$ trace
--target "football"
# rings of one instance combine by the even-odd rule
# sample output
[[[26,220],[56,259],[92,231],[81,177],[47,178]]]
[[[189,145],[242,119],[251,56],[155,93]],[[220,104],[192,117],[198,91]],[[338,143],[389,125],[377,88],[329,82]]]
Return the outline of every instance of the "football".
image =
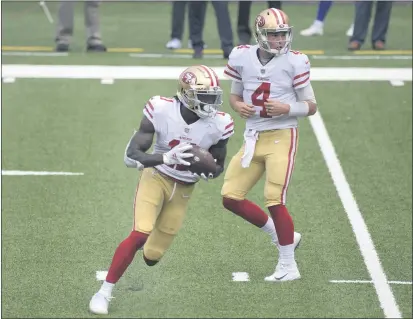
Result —
[[[217,166],[213,157],[211,153],[207,150],[200,147],[196,145],[193,145],[193,148],[187,152],[194,154],[195,155],[187,160],[192,164],[188,168],[189,171],[199,174],[203,173],[207,176],[209,172],[215,174],[217,169]]]

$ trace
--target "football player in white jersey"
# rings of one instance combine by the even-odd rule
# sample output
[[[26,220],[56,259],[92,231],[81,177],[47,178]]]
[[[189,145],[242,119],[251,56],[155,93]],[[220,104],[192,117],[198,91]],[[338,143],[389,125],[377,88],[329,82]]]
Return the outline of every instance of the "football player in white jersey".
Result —
[[[298,142],[298,118],[314,115],[318,107],[310,81],[310,64],[307,55],[290,49],[292,38],[292,31],[287,15],[281,10],[271,8],[261,12],[255,20],[254,31],[257,45],[235,47],[231,53],[224,73],[232,82],[230,101],[231,107],[242,117],[246,119],[246,128],[244,134],[244,145],[232,159],[227,168],[221,193],[224,207],[267,232],[271,234],[279,250],[279,260],[274,273],[264,279],[267,281],[283,281],[299,279],[300,275],[294,256],[295,250],[301,239],[301,235],[294,232],[294,224],[286,206],[286,195],[293,171]],[[264,195],[266,200],[265,205],[268,209],[272,219],[257,205],[245,198],[247,194],[262,176],[266,172]]]
[[[147,265],[153,266],[161,259],[181,227],[186,211],[188,202],[195,185],[201,178],[205,180],[218,177],[223,171],[228,140],[234,133],[234,124],[230,115],[218,110],[222,103],[222,90],[215,72],[207,66],[199,65],[187,68],[180,74],[177,94],[172,98],[154,96],[145,105],[139,129],[133,135],[126,148],[124,157],[125,165],[142,170],[134,201],[134,217],[133,228],[129,236],[116,248],[106,279],[99,290],[92,298],[89,305],[90,311],[95,314],[107,314],[113,288],[134,258],[136,252],[143,247],[143,259]],[[217,170],[201,176],[188,171],[188,159],[194,155],[190,153],[193,144],[208,150],[216,161]],[[152,154],[146,153],[151,146],[155,135],[156,140]]]

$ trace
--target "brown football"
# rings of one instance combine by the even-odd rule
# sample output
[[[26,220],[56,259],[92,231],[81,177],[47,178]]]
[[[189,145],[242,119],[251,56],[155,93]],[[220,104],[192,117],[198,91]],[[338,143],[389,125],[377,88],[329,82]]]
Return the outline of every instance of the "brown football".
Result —
[[[194,154],[193,158],[189,158],[189,162],[192,164],[187,168],[191,172],[199,174],[203,173],[207,176],[209,172],[215,174],[217,169],[217,166],[211,153],[207,150],[200,147],[196,145],[193,145],[193,148],[187,152]]]

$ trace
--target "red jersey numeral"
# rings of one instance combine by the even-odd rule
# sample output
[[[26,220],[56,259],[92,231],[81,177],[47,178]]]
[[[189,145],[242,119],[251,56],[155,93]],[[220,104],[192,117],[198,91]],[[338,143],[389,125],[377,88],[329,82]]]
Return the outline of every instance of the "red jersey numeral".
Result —
[[[270,95],[270,89],[271,83],[267,82],[263,82],[254,92],[251,97],[252,103],[255,106],[259,106],[263,109],[260,112],[260,117],[267,118],[271,118],[271,116],[267,115],[267,113],[264,104],[268,99]]]

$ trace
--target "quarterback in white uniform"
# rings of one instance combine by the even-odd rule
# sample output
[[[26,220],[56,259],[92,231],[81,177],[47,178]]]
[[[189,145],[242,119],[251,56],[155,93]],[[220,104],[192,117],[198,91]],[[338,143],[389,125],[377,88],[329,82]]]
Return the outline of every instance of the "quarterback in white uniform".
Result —
[[[124,158],[127,167],[143,169],[136,192],[134,204],[134,220],[132,232],[116,249],[106,279],[97,293],[92,298],[89,305],[90,312],[97,314],[108,314],[109,301],[112,297],[112,289],[134,258],[136,251],[143,247],[143,259],[147,265],[153,266],[161,259],[181,227],[186,211],[188,202],[195,185],[201,178],[205,180],[218,177],[223,171],[228,140],[234,133],[234,124],[230,115],[217,110],[222,104],[222,92],[217,76],[211,68],[203,65],[191,66],[183,71],[179,78],[178,91],[175,97],[171,98],[156,96],[151,98],[145,105],[139,129],[133,135],[126,148]],[[216,161],[217,167],[216,171],[198,175],[188,171],[188,159],[194,155],[190,153],[193,144],[208,150]],[[152,154],[146,153],[153,143],[154,135],[156,140]]]
[[[286,195],[293,171],[298,142],[298,118],[310,116],[316,112],[317,106],[310,80],[310,62],[306,55],[290,49],[292,38],[292,32],[287,15],[281,10],[271,8],[261,12],[255,20],[254,33],[258,44],[253,46],[240,46],[233,49],[224,73],[232,82],[230,101],[231,107],[242,117],[246,119],[246,128],[244,134],[244,145],[232,159],[227,169],[221,193],[224,207],[270,234],[279,251],[279,260],[274,273],[264,279],[267,281],[283,281],[299,279],[301,277],[294,256],[295,250],[301,239],[301,235],[294,232],[294,224],[286,206]],[[271,218],[257,205],[245,198],[247,194],[262,176],[266,172],[264,195]]]

